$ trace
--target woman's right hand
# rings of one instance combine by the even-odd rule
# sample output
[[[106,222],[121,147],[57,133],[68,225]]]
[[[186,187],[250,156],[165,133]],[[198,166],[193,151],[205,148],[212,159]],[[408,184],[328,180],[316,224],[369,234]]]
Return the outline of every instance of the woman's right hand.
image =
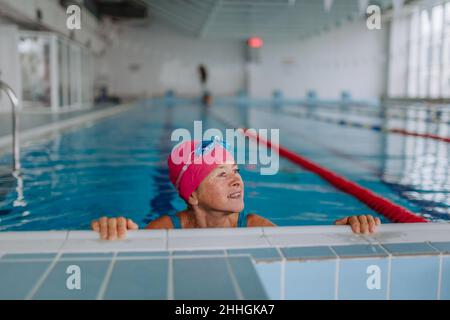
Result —
[[[118,239],[121,240],[125,238],[128,230],[138,230],[138,225],[130,219],[127,219],[123,217],[115,218],[102,217],[98,220],[91,221],[91,227],[93,231],[99,232],[101,240],[114,240]]]

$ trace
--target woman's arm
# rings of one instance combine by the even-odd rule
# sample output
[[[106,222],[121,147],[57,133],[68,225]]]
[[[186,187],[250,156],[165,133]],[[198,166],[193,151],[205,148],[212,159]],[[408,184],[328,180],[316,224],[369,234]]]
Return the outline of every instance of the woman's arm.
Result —
[[[125,238],[128,230],[136,230],[139,228],[137,224],[130,219],[126,219],[125,217],[114,218],[102,217],[98,220],[91,221],[91,229],[99,233],[102,240],[114,240],[118,239],[120,240]]]
[[[139,229],[138,225],[133,221],[124,217],[112,218],[102,217],[98,220],[93,220],[91,223],[91,229],[99,233],[101,240],[122,240],[126,238],[127,232],[129,230],[135,230]],[[167,216],[163,216],[159,218],[154,220],[147,225],[144,229],[169,229],[174,228],[170,218]]]
[[[358,216],[349,216],[335,221],[334,224],[339,225],[350,225],[353,232],[359,234],[359,233],[368,234],[374,233],[376,231],[376,227],[380,225],[382,221],[378,217],[374,217],[371,215],[362,215]]]
[[[145,228],[146,229],[171,229],[173,228],[173,224],[169,216],[165,215],[166,216],[162,216],[150,222]]]
[[[358,216],[351,216],[345,217],[334,222],[335,225],[350,225],[354,233],[361,234],[370,234],[376,232],[376,228],[381,224],[381,220],[377,217],[373,217],[372,215],[362,215]],[[256,214],[249,214],[247,219],[247,227],[275,227],[276,225],[269,220],[262,217]]]
[[[249,214],[247,217],[247,227],[276,227],[276,225],[269,220],[260,216],[256,214]]]

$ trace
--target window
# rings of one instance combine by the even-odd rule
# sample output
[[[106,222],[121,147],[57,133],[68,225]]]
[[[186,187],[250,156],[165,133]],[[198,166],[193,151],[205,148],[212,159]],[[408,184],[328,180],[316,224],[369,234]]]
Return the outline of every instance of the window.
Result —
[[[93,102],[93,72],[92,55],[90,51],[75,42],[48,32],[33,32],[25,31],[21,33],[18,45],[21,64],[23,98],[25,107],[51,107],[55,112],[60,109],[79,108],[83,106],[87,106]]]
[[[430,9],[418,7],[416,7],[409,19],[409,37],[407,75],[407,89],[406,96],[413,98],[435,98],[450,97],[450,74],[449,70],[450,64],[450,2],[435,6]]]
[[[50,77],[50,38],[46,36],[39,37],[37,36],[20,36],[18,45],[21,67],[22,89],[23,102],[25,106],[42,107],[50,107],[50,98],[51,100],[50,89],[51,84]]]

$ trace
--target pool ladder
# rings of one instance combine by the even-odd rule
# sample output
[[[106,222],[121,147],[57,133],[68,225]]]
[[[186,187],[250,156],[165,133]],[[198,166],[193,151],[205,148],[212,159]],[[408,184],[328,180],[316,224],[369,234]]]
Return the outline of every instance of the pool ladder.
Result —
[[[20,168],[21,168],[20,161],[19,126],[18,114],[17,110],[19,106],[19,101],[13,89],[4,82],[0,80],[0,92],[4,91],[9,98],[11,103],[12,109],[12,129],[13,145],[12,143],[13,151],[13,172],[19,172]]]

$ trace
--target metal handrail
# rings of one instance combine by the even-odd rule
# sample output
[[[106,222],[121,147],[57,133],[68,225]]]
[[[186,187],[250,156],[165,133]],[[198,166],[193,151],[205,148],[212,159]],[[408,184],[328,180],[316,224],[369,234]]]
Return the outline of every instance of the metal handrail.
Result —
[[[15,93],[12,88],[2,81],[0,79],[0,91],[3,90],[9,98],[11,102],[12,108],[12,125],[13,147],[13,171],[15,172],[19,171],[21,167],[20,162],[19,126],[19,120],[16,111],[19,106],[19,101]]]

